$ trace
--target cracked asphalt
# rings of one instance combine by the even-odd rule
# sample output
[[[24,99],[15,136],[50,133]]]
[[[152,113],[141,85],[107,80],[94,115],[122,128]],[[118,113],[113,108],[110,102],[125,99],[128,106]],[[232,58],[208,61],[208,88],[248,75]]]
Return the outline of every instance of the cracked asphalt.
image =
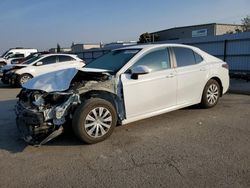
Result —
[[[117,127],[111,137],[106,141],[93,145],[84,145],[75,138],[72,132],[63,135],[41,147],[34,147],[26,145],[19,137],[15,124],[15,115],[13,109],[16,101],[15,97],[19,89],[8,88],[1,85],[0,92],[0,187],[250,187],[250,96],[245,95],[227,94],[222,98],[217,106],[211,109],[200,109],[196,106],[176,111],[148,119],[126,125]]]

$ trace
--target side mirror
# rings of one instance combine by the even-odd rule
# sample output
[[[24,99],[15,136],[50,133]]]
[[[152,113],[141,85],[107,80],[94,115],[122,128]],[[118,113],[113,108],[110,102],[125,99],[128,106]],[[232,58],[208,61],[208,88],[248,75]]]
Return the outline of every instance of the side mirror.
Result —
[[[131,78],[134,79],[138,79],[138,76],[141,75],[150,73],[150,69],[146,66],[142,65],[139,65],[137,66],[132,69],[131,70]]]
[[[36,66],[40,66],[43,65],[43,62],[40,61],[36,63]]]

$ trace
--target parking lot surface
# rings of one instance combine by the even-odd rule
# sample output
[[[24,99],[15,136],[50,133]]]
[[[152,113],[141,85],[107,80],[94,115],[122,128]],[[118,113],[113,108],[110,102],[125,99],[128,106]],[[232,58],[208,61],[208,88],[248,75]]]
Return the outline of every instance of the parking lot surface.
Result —
[[[16,101],[15,97],[19,90],[0,85],[0,187],[250,187],[250,96],[245,95],[227,94],[222,98],[217,106],[211,109],[200,109],[196,107],[192,107],[122,126],[117,127],[111,137],[105,141],[94,145],[85,145],[78,141],[71,132],[63,135],[43,146],[39,147],[28,146],[19,137],[15,124],[14,106]]]

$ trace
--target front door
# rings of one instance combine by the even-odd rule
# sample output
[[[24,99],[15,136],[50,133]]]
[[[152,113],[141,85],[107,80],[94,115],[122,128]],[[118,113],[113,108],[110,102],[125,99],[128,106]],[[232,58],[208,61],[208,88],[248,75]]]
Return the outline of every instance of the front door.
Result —
[[[146,66],[151,70],[150,73],[143,75],[139,75],[138,79],[132,79],[130,73],[125,73],[121,75],[121,79],[123,87],[124,100],[125,102],[126,118],[132,118],[137,116],[144,115],[165,109],[172,106],[176,105],[176,87],[177,80],[175,70],[171,68],[170,60],[168,50],[165,48],[152,51],[148,53],[138,60],[130,69],[131,70],[138,65],[142,65]]]

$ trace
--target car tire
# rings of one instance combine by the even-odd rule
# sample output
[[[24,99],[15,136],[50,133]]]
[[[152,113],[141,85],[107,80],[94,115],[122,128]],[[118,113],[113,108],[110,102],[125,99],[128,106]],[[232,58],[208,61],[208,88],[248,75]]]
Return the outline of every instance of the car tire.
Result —
[[[33,76],[29,74],[23,74],[19,76],[18,75],[17,82],[17,86],[22,86],[22,84],[23,84],[29,80],[33,78]]]
[[[6,65],[6,62],[0,62],[0,68]]]
[[[212,79],[208,81],[203,91],[201,103],[201,106],[204,108],[209,108],[213,107],[218,103],[220,96],[221,92],[221,88],[219,84],[216,80]]]
[[[115,109],[113,105],[108,101],[103,99],[97,98],[92,98],[87,100],[77,108],[74,114],[72,124],[73,130],[77,137],[82,141],[88,144],[92,144],[103,141],[111,135],[117,123],[117,114]]]

